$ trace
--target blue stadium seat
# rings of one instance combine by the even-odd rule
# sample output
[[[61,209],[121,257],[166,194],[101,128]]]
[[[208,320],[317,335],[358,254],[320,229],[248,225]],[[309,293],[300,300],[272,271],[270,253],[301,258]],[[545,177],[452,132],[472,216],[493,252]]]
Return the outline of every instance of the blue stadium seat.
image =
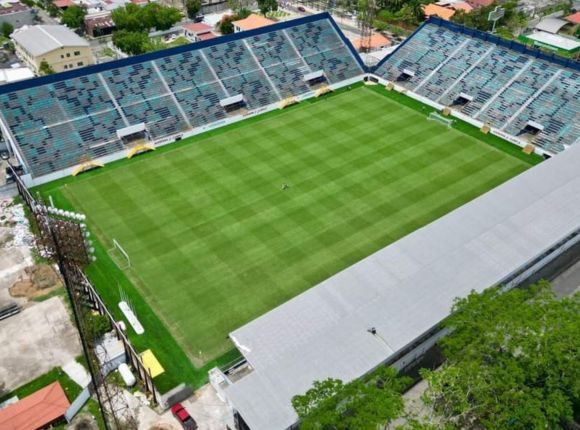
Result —
[[[105,156],[126,149],[117,136],[117,130],[140,123],[145,123],[153,139],[160,139],[222,120],[228,116],[219,101],[233,95],[243,94],[248,108],[255,109],[275,103],[283,98],[307,93],[312,90],[303,82],[303,75],[322,68],[331,84],[364,74],[362,68],[325,15],[296,20],[295,25],[272,26],[248,37],[242,34],[216,41],[203,48],[195,44],[176,50],[146,55],[136,62],[112,62],[98,69],[88,68],[66,74],[59,80],[57,74],[47,82],[43,78],[26,82],[23,88],[0,87],[1,119],[9,129],[25,159],[28,170],[36,177],[77,165],[88,158]]]
[[[484,37],[475,37],[436,23],[428,23],[377,67],[376,74],[390,81],[397,81],[405,69],[413,76],[407,75],[397,84],[443,105],[452,106],[466,114],[515,136],[520,135],[531,120],[545,127],[531,141],[536,145],[552,152],[558,152],[580,140],[580,76],[578,72],[533,55],[495,44]],[[455,103],[461,97],[472,98],[461,106]]]

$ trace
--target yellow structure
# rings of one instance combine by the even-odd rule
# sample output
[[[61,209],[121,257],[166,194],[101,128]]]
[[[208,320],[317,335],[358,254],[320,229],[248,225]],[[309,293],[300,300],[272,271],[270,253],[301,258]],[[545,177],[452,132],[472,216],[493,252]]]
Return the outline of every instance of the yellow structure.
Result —
[[[449,107],[445,107],[441,112],[443,116],[449,116],[451,113],[451,109]]]
[[[332,92],[332,90],[329,86],[325,85],[321,87],[315,92],[315,97],[319,97],[325,94]]]
[[[491,129],[489,125],[485,124],[486,125],[483,125],[480,129],[481,132],[485,134],[487,134],[489,133]]]
[[[91,160],[84,162],[75,167],[72,172],[72,176],[76,176],[81,173],[96,168],[103,167],[104,165],[102,162]]]
[[[524,153],[529,155],[534,153],[535,151],[535,146],[532,144],[527,144],[522,150]]]
[[[141,143],[136,145],[129,149],[127,154],[127,158],[131,158],[134,156],[144,152],[151,151],[156,149],[154,145],[152,144],[145,143]]]
[[[299,102],[299,100],[295,97],[292,96],[282,100],[280,103],[279,108],[282,109],[292,105],[300,103]]]
[[[46,62],[56,73],[74,69],[94,64],[95,60],[88,41],[82,38],[65,26],[57,25],[37,25],[35,26],[25,26],[17,30],[11,35],[17,56],[32,70],[38,75],[41,74],[40,69],[42,63]]]
[[[164,373],[164,369],[159,362],[153,353],[150,349],[148,349],[140,354],[143,364],[149,373],[152,378],[154,378]]]

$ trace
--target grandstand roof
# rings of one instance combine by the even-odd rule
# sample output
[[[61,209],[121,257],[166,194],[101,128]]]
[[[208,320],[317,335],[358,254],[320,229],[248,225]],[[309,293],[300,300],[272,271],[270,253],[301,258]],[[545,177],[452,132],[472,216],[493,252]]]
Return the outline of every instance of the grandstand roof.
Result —
[[[38,56],[66,46],[89,46],[89,42],[79,36],[71,30],[64,26],[58,25],[37,25],[33,26],[25,26],[15,31],[11,36],[14,40],[34,56]]]
[[[271,25],[276,22],[257,14],[251,14],[246,18],[241,20],[233,21],[233,25],[237,27],[243,31],[251,30]]]
[[[0,410],[0,428],[16,430],[33,430],[45,427],[63,416],[70,404],[59,382],[55,382],[51,384],[9,406]]]
[[[447,7],[440,6],[436,4],[428,4],[424,6],[424,13],[426,17],[436,16],[445,20],[450,20],[453,16],[455,14],[455,10]]]
[[[471,290],[480,291],[501,282],[540,256],[561,240],[578,230],[580,217],[580,145],[535,167],[361,261],[233,332],[230,336],[253,368],[253,372],[226,388],[226,394],[252,430],[284,430],[298,419],[291,405],[291,398],[308,390],[314,381],[333,377],[347,382],[370,371],[438,325],[449,313],[455,298],[466,296]],[[374,336],[366,331],[374,326],[380,336]]]
[[[538,23],[535,27],[536,30],[544,31],[550,33],[555,34],[559,32],[561,28],[569,24],[570,23],[566,21],[558,18],[545,18]]]

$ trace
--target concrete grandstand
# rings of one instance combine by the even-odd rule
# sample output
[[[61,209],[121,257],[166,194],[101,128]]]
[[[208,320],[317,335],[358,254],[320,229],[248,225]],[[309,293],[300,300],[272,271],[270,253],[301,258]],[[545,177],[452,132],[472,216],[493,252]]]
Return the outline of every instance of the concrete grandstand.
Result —
[[[438,109],[452,107],[452,114],[479,127],[488,126],[494,134],[523,147],[531,143],[539,153],[553,155],[580,140],[580,66],[573,61],[547,55],[514,42],[506,42],[494,36],[461,27],[433,17],[375,67],[368,68],[330,16],[324,13],[229,36],[0,87],[0,128],[27,174],[24,178],[30,185],[44,183],[69,174],[89,159],[106,163],[126,156],[130,135],[138,133],[152,144],[158,146],[273,109],[286,99],[312,97],[320,80],[309,82],[308,76],[321,75],[326,85],[337,88],[361,80],[366,76],[384,83],[393,83],[397,89]],[[227,109],[230,102],[235,110]]]
[[[553,55],[547,55],[515,42],[507,42],[497,37],[472,30],[434,18],[424,25],[392,54],[380,63],[374,72],[381,80],[392,82],[410,95],[440,109],[452,107],[452,114],[477,126],[488,126],[501,137],[523,146],[529,143],[536,145],[541,153],[554,154],[578,142],[580,138],[580,63]]]
[[[304,77],[313,73],[320,73],[326,85],[345,85],[354,80],[362,80],[364,66],[355,51],[327,13],[282,23],[242,33],[150,54],[3,86],[0,90],[1,124],[3,134],[11,141],[14,152],[36,183],[42,183],[70,173],[78,164],[90,159],[102,158],[105,162],[125,156],[127,145],[123,138],[139,131],[155,145],[168,143],[232,121],[231,114],[224,103],[239,98],[244,109],[235,116],[240,119],[274,108],[287,97],[313,96],[314,88]]]

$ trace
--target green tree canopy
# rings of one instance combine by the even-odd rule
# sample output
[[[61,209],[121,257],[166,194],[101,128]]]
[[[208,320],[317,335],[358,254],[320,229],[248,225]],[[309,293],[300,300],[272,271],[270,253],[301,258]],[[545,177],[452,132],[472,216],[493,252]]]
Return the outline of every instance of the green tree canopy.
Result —
[[[237,17],[233,15],[224,15],[221,19],[217,25],[218,28],[220,32],[224,35],[234,33],[234,28],[233,21],[237,20]]]
[[[194,19],[197,16],[201,9],[201,0],[187,0],[185,4],[186,5],[187,15],[190,19]]]
[[[401,393],[408,385],[410,381],[406,378],[398,377],[395,369],[382,367],[370,376],[345,384],[339,380],[333,379],[314,382],[313,387],[304,394],[295,396],[292,400],[293,406],[300,418],[300,430],[375,430],[399,416],[403,410],[403,402]]]
[[[114,44],[125,53],[131,55],[138,55],[147,52],[148,48],[149,38],[146,33],[138,32],[132,32],[125,30],[121,30],[113,33],[112,39]]]
[[[55,72],[53,68],[49,65],[47,61],[43,60],[40,64],[39,67],[39,71],[41,75],[47,75],[54,74]]]
[[[148,28],[154,28],[161,31],[170,29],[173,25],[181,20],[182,16],[181,12],[177,8],[163,6],[157,3],[149,3],[140,9],[145,17],[146,21],[150,27]]]
[[[14,27],[8,22],[3,22],[1,26],[1,31],[3,36],[7,38],[11,35],[14,30]]]
[[[264,15],[265,15],[269,12],[278,10],[278,4],[277,0],[257,0],[257,2],[260,12]]]
[[[84,28],[84,19],[86,15],[86,9],[78,5],[74,5],[69,7],[62,13],[61,22],[68,27],[74,29]]]
[[[149,3],[142,7],[136,5],[132,3],[129,3],[123,7],[115,9],[112,14],[112,18],[118,30],[125,30],[129,32],[147,32],[152,29],[161,30],[166,30],[172,27],[176,23],[180,21],[182,16],[180,11],[174,8],[163,6],[157,3]]]
[[[499,288],[490,289],[481,294],[472,293],[466,298],[455,302],[454,313],[444,325],[453,329],[453,333],[441,341],[447,363],[438,371],[424,371],[423,376],[428,382],[429,386],[425,394],[425,401],[450,424],[457,428],[498,430],[511,429],[554,429],[571,420],[580,410],[580,294],[560,300],[555,298],[546,282],[530,288],[513,290],[503,294]]]
[[[133,3],[128,3],[123,7],[116,8],[112,13],[112,18],[115,24],[116,30],[124,30],[130,32],[140,32],[147,31],[150,27],[146,27],[146,23],[142,19],[140,7]]]

